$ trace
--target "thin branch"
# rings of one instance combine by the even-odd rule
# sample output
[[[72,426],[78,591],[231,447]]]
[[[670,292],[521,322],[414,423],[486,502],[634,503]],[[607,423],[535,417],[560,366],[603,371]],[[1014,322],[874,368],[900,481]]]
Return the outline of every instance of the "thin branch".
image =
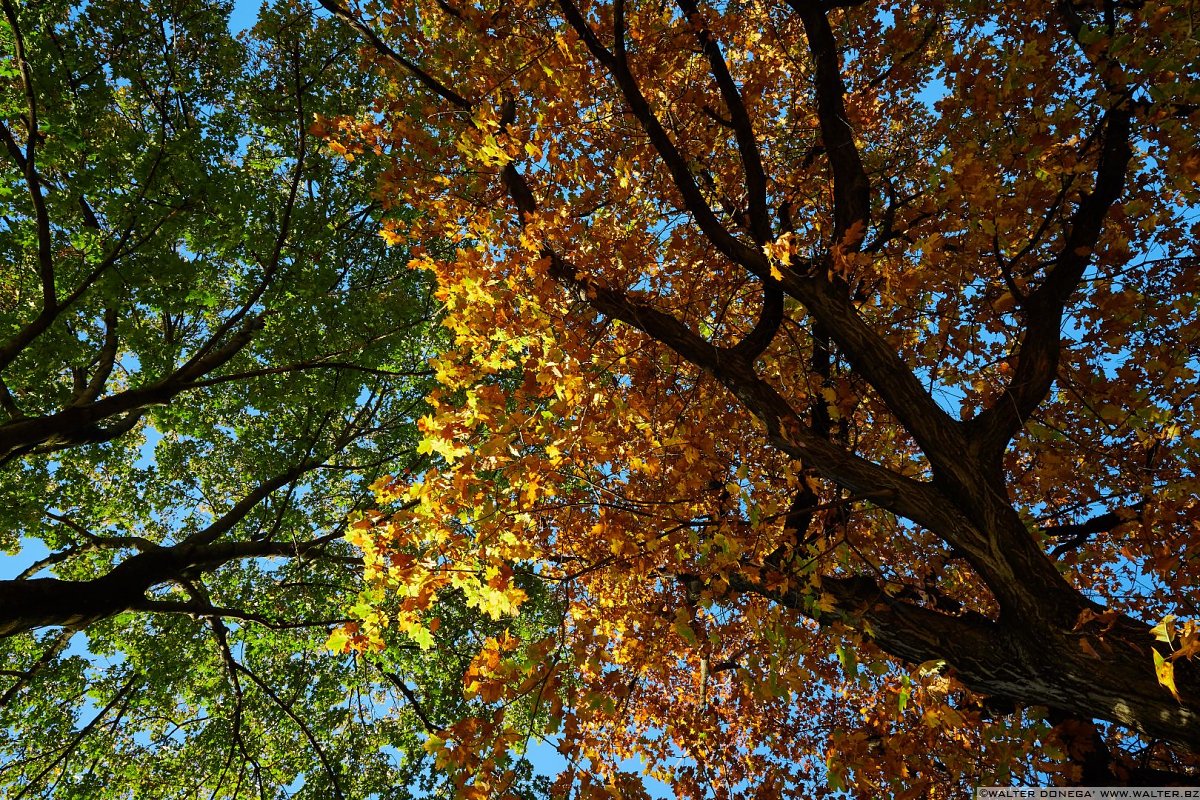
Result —
[[[294,481],[307,472],[318,466],[320,461],[311,460],[301,463],[262,483],[239,501],[228,511],[210,525],[188,536],[181,544],[195,548],[213,543],[237,524],[256,506],[278,489]]]
[[[284,248],[291,233],[292,221],[307,157],[307,134],[303,117],[303,95],[297,78],[297,149],[287,196],[270,258],[264,268],[262,278],[236,311],[223,321],[204,344],[173,374],[172,379],[190,382],[198,376],[207,374],[241,350],[265,323],[264,314],[260,313],[248,318],[226,344],[216,350],[212,349],[241,322],[260,300],[273,281],[281,265]]]
[[[1143,501],[1120,510],[1107,512],[1080,523],[1075,523],[1043,527],[1042,532],[1049,537],[1064,540],[1053,548],[1050,554],[1051,558],[1058,558],[1068,551],[1076,549],[1084,544],[1095,535],[1109,532],[1123,524],[1139,519],[1147,503]]]
[[[281,622],[256,613],[233,608],[215,606],[210,603],[199,601],[188,602],[147,599],[132,606],[129,610],[153,613],[180,614],[200,618],[214,617],[233,619],[255,623],[273,630],[290,630],[308,628],[330,627],[344,624],[353,620],[346,618],[338,618],[293,622]]]
[[[695,27],[695,34],[707,59],[729,114],[729,126],[734,132],[744,173],[752,234],[757,244],[762,245],[772,240],[770,218],[767,200],[767,178],[751,120],[740,92],[730,72],[720,46],[704,24],[695,0],[678,0],[679,6],[689,23]]]
[[[11,30],[14,42],[14,57],[18,67],[25,96],[27,114],[26,121],[25,152],[21,154],[15,138],[6,126],[0,123],[0,129],[9,152],[22,170],[34,211],[37,234],[39,271],[42,287],[42,313],[52,313],[58,304],[55,286],[50,218],[46,207],[36,163],[36,148],[42,137],[39,127],[37,102],[32,72],[28,59],[23,35],[16,9],[11,0],[2,0],[4,14]]]
[[[118,323],[118,309],[116,305],[111,305],[105,308],[103,320],[105,327],[105,333],[103,343],[97,357],[97,365],[92,377],[80,393],[73,398],[70,404],[77,406],[84,405],[93,401],[101,394],[115,364],[118,347],[117,327]]]
[[[1094,188],[1080,200],[1058,253],[1043,283],[1029,295],[1023,305],[1027,321],[1025,335],[1015,355],[1016,364],[1011,380],[995,403],[966,424],[971,439],[978,443],[978,451],[988,459],[996,463],[1011,439],[1045,398],[1057,377],[1061,346],[1061,323],[1066,305],[1083,278],[1100,238],[1110,211],[1123,193],[1129,165],[1132,159],[1132,114],[1127,108],[1117,107],[1107,111],[1101,123],[1101,141]]]
[[[160,545],[144,537],[136,536],[102,537],[93,533],[77,521],[65,515],[47,510],[42,513],[47,517],[63,524],[75,531],[91,542],[97,543],[102,547],[132,547],[144,551],[159,549]]]
[[[610,52],[600,41],[582,13],[571,0],[559,0],[559,4],[567,20],[596,60],[608,70],[619,88],[632,116],[637,120],[672,177],[685,208],[703,232],[720,252],[760,277],[770,277],[770,267],[763,252],[740,241],[723,226],[705,199],[683,153],[677,148],[643,94],[625,56],[623,42],[625,33],[622,28],[615,32],[615,52]]]
[[[378,663],[368,659],[368,663],[372,664],[405,699],[428,733],[436,735],[442,733],[446,727],[435,723],[425,710],[420,700],[399,675],[388,671]]]
[[[38,659],[20,678],[14,685],[8,688],[0,699],[0,707],[5,707],[12,701],[19,692],[23,690],[36,675],[62,653],[76,632],[73,627],[66,627],[58,634]]]
[[[234,746],[240,751],[244,760],[250,763],[257,773],[259,769],[258,761],[251,755],[242,733],[242,722],[245,700],[243,689],[238,676],[237,663],[228,642],[228,630],[219,617],[208,617],[208,622],[219,648],[226,677],[234,691],[234,703],[232,725],[232,741],[229,755],[224,768],[227,769],[232,760]],[[184,583],[185,588],[194,596],[204,602],[208,602],[207,592],[201,584]]]
[[[79,546],[51,554],[31,564],[16,576],[15,580],[24,580],[29,578],[44,569],[64,562],[75,556],[102,549],[122,549],[133,547],[145,551],[141,546],[144,541],[139,537],[98,537]]]
[[[141,676],[135,673],[99,712],[77,733],[56,758],[27,783],[20,793],[15,796],[12,800],[19,800],[24,797],[51,771],[73,752],[78,745],[102,720],[137,684],[141,680]]]
[[[469,112],[473,104],[393,49],[385,42],[367,25],[346,7],[332,0],[318,0],[319,4],[333,15],[347,24],[367,41],[377,53],[412,76],[427,89],[451,103],[459,111]]]
[[[189,388],[201,388],[263,376],[324,369],[348,370],[383,377],[430,377],[435,374],[433,370],[390,370],[367,367],[349,362],[323,361],[311,361],[309,362],[300,362],[274,367],[257,369],[217,376],[192,382]]]
[[[251,679],[300,729],[317,755],[330,779],[335,798],[344,800],[345,796],[341,788],[337,773],[334,769],[324,751],[308,726],[270,687],[252,671],[239,662],[235,662],[236,669]]]

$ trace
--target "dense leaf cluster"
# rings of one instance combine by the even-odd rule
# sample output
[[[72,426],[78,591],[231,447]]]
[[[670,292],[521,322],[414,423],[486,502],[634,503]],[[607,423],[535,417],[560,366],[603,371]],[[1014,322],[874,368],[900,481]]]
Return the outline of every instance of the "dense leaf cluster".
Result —
[[[427,278],[407,268],[408,252],[378,236],[384,212],[372,194],[380,164],[335,153],[309,131],[318,118],[358,113],[381,88],[377,76],[357,70],[356,43],[345,28],[299,3],[265,5],[253,30],[231,34],[227,2],[5,3],[0,71],[0,487],[0,544],[9,554],[0,596],[0,788],[6,797],[379,797],[446,796],[423,745],[443,719],[462,715],[461,679],[482,635],[471,614],[444,614],[444,640],[435,654],[404,645],[366,658],[329,652],[326,641],[361,587],[361,560],[341,535],[373,502],[367,487],[386,467],[419,467],[416,426],[438,330]]]

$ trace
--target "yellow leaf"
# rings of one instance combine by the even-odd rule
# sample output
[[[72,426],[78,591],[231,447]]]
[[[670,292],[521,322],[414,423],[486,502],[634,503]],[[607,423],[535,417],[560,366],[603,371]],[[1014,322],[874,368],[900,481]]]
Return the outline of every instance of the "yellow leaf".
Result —
[[[941,674],[945,669],[947,665],[946,661],[942,659],[934,659],[922,663],[917,667],[916,672],[923,677],[927,677]]]
[[[1156,651],[1152,651],[1158,682],[1169,690],[1176,700],[1182,702],[1176,687],[1174,679],[1174,664],[1170,661],[1166,660],[1161,654]]]
[[[344,653],[347,649],[350,637],[344,628],[339,627],[331,633],[325,645],[327,649],[336,653]]]
[[[389,485],[393,481],[393,476],[385,474],[376,479],[368,488],[373,494],[378,495],[388,489]]]
[[[1175,637],[1175,615],[1166,615],[1160,623],[1151,629],[1151,632],[1157,640],[1170,644]]]

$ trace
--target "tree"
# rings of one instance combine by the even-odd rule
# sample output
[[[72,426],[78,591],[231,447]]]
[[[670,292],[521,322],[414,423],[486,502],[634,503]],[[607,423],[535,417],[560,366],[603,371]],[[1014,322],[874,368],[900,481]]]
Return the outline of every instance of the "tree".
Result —
[[[569,606],[568,622],[549,641],[495,641],[478,657],[478,689],[501,705],[493,718],[454,728],[447,744],[476,794],[503,792],[479,737],[505,737],[505,708],[553,702],[560,745],[593,792],[639,793],[621,759],[638,754],[682,796],[772,796],[852,787],[859,796],[954,796],[961,786],[1015,781],[1196,782],[1200,725],[1195,593],[1198,581],[1195,309],[1200,45],[1190,4],[1068,0],[1012,5],[972,2],[552,2],[321,3],[359,33],[411,104],[386,93],[340,142],[392,153],[380,193],[425,215],[385,222],[388,235],[457,237],[457,253],[417,255],[436,276],[455,342],[441,358],[423,445],[434,468],[386,485],[380,498],[414,506],[361,533],[373,591],[425,599],[402,612],[400,625],[420,631],[442,587],[471,584],[481,604],[519,605],[510,575],[533,574]]]
[[[24,564],[0,582],[0,781],[6,797],[443,797],[447,790],[422,742],[465,708],[459,685],[480,637],[503,629],[450,609],[437,651],[402,643],[366,659],[328,652],[326,641],[361,587],[361,556],[341,538],[371,503],[369,486],[387,468],[420,468],[415,420],[423,402],[436,326],[428,279],[408,269],[408,252],[378,236],[382,209],[371,193],[380,162],[325,146],[309,130],[318,118],[353,112],[381,88],[354,68],[355,41],[338,25],[286,0],[263,8],[253,33],[234,38],[226,3],[3,3],[0,184],[0,462],[0,545]]]

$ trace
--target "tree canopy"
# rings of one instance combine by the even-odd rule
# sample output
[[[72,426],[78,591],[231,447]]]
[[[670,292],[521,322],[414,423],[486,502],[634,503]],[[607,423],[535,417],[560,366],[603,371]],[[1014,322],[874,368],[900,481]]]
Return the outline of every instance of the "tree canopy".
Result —
[[[1200,547],[1197,439],[1200,39],[1190,1],[1057,0],[1008,6],[978,2],[440,0],[268,2],[251,32],[230,34],[228,2],[0,2],[0,515],[0,545],[24,566],[0,584],[0,785],[10,797],[648,797],[647,775],[682,797],[957,797],[980,783],[1193,784],[1200,781]],[[557,748],[566,766],[554,785],[534,773],[526,748],[538,739]]]
[[[420,216],[385,219],[385,237],[454,242],[453,253],[416,249],[415,260],[434,275],[453,341],[440,356],[421,448],[432,464],[380,486],[379,499],[399,509],[349,537],[365,551],[371,596],[405,599],[399,609],[361,606],[345,646],[369,652],[386,624],[435,641],[443,599],[462,596],[500,614],[520,606],[532,575],[569,610],[561,628],[543,637],[496,636],[476,657],[468,688],[495,710],[450,726],[436,744],[464,797],[504,796],[509,777],[492,756],[527,733],[509,718],[516,708],[551,708],[545,729],[572,764],[557,791],[576,780],[582,796],[644,796],[632,756],[682,797],[784,796],[957,797],[972,785],[1016,782],[1195,783],[1200,727],[1196,337],[1200,48],[1192,3],[1071,0],[1010,4],[939,0],[899,3],[814,0],[356,3],[320,2],[361,36],[370,58],[393,77],[365,117],[324,120],[324,131],[350,153],[390,152],[379,194],[386,207],[420,207]]]
[[[373,195],[379,160],[347,158],[309,131],[316,117],[355,113],[383,90],[377,74],[359,71],[353,33],[305,5],[286,1],[265,5],[252,32],[231,35],[227,2],[4,2],[0,73],[0,471],[0,546],[23,566],[0,579],[0,793],[9,798],[307,797],[338,798],[445,796],[448,790],[423,744],[448,719],[465,716],[460,679],[483,639],[515,625],[481,620],[466,607],[444,614],[443,639],[428,653],[408,641],[368,658],[332,653],[325,643],[361,589],[362,557],[341,537],[373,503],[369,487],[387,469],[422,469],[416,426],[430,372],[426,361],[439,337],[429,279],[407,268],[409,254],[378,236],[384,211]]]

